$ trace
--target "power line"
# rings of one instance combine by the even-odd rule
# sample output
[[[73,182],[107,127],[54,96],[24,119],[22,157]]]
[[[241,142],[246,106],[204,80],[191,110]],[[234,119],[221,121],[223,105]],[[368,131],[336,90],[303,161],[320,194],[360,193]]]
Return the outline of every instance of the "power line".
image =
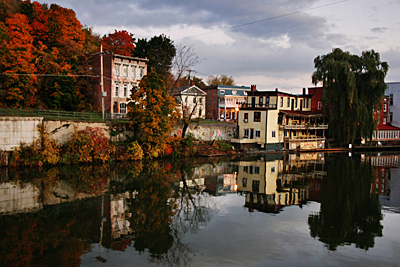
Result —
[[[39,76],[56,77],[72,77],[70,76],[77,77],[95,77],[97,78],[101,76],[97,75],[84,75],[68,74],[62,75],[64,74],[31,74],[13,73],[0,73],[0,75],[7,75],[12,76],[10,75],[25,76]]]
[[[245,23],[238,25],[233,26],[223,29],[221,29],[204,33],[190,36],[179,39],[177,39],[177,41],[191,38],[210,34],[223,31],[227,31],[233,29],[250,25],[258,23],[276,19],[289,16],[296,14],[305,12],[333,5],[349,1],[350,0],[341,0],[343,1],[338,1],[336,2],[318,6],[298,11],[296,11],[289,13],[268,18],[251,22]]]

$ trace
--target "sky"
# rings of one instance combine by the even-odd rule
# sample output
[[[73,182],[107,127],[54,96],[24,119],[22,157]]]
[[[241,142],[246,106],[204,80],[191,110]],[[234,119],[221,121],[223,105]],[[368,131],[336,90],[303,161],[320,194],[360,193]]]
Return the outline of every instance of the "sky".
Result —
[[[74,10],[79,21],[101,36],[116,31],[125,30],[134,34],[134,38],[150,38],[163,34],[170,38],[177,45],[191,47],[200,59],[200,63],[193,67],[192,75],[205,79],[211,75],[225,75],[233,77],[237,85],[242,86],[256,85],[258,90],[272,90],[276,88],[284,92],[300,94],[303,88],[312,87],[311,77],[314,70],[314,57],[330,53],[334,47],[360,56],[363,51],[372,49],[381,54],[381,61],[387,61],[390,67],[385,82],[400,82],[400,0],[248,0],[112,0],[63,0],[43,1],[39,3],[55,4]]]

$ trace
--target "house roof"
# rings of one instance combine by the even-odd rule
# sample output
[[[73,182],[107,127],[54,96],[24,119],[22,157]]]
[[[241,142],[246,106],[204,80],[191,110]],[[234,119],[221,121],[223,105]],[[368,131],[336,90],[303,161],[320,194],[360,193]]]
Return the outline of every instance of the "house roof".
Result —
[[[379,124],[378,127],[379,130],[400,130],[400,128],[398,127],[386,124]]]
[[[194,85],[191,86],[185,86],[178,88],[173,89],[172,94],[174,96],[178,96],[183,94],[188,95],[204,96],[208,94],[196,86]]]

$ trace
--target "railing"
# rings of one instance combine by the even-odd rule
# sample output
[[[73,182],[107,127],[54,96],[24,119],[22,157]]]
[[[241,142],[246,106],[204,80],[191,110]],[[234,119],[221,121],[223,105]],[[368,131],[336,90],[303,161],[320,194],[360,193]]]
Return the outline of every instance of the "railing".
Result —
[[[22,109],[0,109],[0,117],[10,116],[15,117],[42,117],[47,120],[67,120],[80,121],[99,122],[103,122],[102,113],[90,112],[69,112],[65,111],[47,110]],[[106,118],[110,119],[110,114],[106,114]]]
[[[279,125],[280,129],[291,130],[291,129],[295,130],[306,129],[328,129],[328,124],[289,124],[287,125]]]
[[[312,141],[322,141],[327,139],[325,137],[317,136],[303,136],[301,137],[290,137],[292,138],[287,137],[283,137],[284,142],[289,142],[287,141],[295,142]]]

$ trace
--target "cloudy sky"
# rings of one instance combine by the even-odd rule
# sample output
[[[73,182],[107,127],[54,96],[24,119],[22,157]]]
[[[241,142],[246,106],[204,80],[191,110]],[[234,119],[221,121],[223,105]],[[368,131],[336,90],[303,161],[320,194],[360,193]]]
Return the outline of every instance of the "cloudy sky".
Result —
[[[55,3],[64,7],[73,9],[81,23],[90,27],[98,34],[103,35],[119,30],[126,30],[134,34],[136,38],[150,38],[156,35],[164,34],[172,39],[176,45],[192,46],[202,62],[193,68],[197,77],[205,78],[210,75],[224,74],[233,77],[238,85],[249,86],[256,83],[258,90],[272,90],[278,87],[281,91],[300,93],[302,87],[311,87],[311,76],[314,69],[313,61],[316,56],[330,53],[334,47],[338,47],[353,54],[361,55],[362,51],[373,49],[381,54],[381,60],[389,63],[389,71],[385,82],[400,82],[400,0],[267,0],[112,0],[63,0],[43,1],[39,3]]]

